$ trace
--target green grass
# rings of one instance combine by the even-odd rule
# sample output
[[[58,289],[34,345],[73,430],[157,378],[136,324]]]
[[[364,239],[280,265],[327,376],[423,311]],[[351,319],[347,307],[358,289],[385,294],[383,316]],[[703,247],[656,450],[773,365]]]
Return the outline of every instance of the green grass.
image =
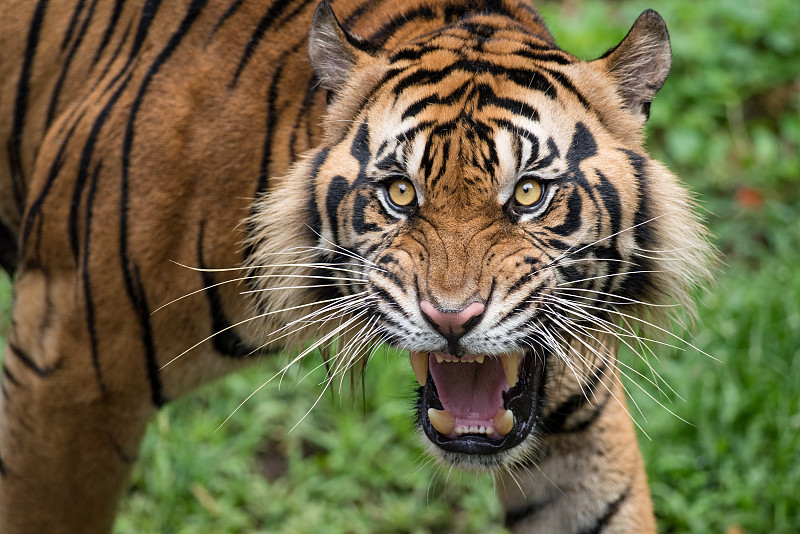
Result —
[[[633,414],[649,437],[640,436],[661,532],[722,533],[736,524],[749,533],[800,533],[800,232],[800,41],[796,36],[800,5],[796,0],[624,1],[547,2],[542,10],[560,45],[584,58],[596,57],[621,39],[640,11],[652,6],[667,20],[673,42],[673,72],[654,103],[648,131],[652,153],[669,164],[698,192],[724,259],[713,290],[699,294],[700,316],[692,342],[717,360],[693,350],[663,352],[656,368],[683,399],[649,390],[666,409],[629,384],[644,415]],[[315,407],[323,375],[293,372],[257,394],[217,431],[218,427],[240,402],[281,366],[279,361],[267,362],[201,390],[163,410],[150,427],[115,532],[215,532],[499,532],[501,512],[493,497],[491,478],[449,472],[427,462],[409,418],[414,381],[406,359],[388,351],[377,355],[367,369],[363,395],[360,384],[334,396],[326,393]],[[0,335],[8,318],[10,293],[7,279],[0,276]]]

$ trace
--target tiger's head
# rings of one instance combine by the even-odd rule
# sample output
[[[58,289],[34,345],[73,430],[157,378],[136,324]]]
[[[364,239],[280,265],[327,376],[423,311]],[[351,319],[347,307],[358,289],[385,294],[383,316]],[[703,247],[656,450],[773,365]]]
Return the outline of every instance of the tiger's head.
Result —
[[[616,347],[641,320],[653,321],[657,306],[674,302],[687,304],[690,287],[705,272],[706,236],[692,212],[690,196],[673,175],[643,152],[642,131],[652,99],[667,77],[671,57],[668,33],[660,16],[651,10],[642,14],[622,42],[596,61],[584,62],[559,49],[535,12],[486,12],[429,18],[400,29],[377,45],[350,34],[339,23],[325,1],[317,9],[310,33],[309,54],[316,75],[330,94],[324,142],[275,187],[263,203],[260,243],[291,250],[285,228],[307,226],[315,259],[299,269],[313,268],[317,286],[334,285],[334,289],[309,289],[305,298],[329,309],[361,345],[372,336],[406,351],[420,385],[416,419],[433,452],[448,462],[465,467],[507,466],[535,455],[549,413],[562,401],[582,392],[584,383],[616,371]],[[286,202],[294,202],[294,215],[285,212]]]

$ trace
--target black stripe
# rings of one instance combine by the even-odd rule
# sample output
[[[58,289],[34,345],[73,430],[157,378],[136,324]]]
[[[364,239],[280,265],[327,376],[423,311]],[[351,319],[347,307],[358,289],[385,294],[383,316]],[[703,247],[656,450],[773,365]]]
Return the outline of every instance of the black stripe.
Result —
[[[132,269],[126,267],[126,284],[131,284],[128,289],[130,298],[138,315],[139,323],[142,328],[141,341],[145,349],[145,363],[151,390],[151,400],[156,407],[162,407],[168,400],[164,393],[160,373],[160,369],[156,357],[156,350],[152,335],[152,329],[150,321],[150,310],[146,299],[146,295],[142,285],[138,266],[134,265]]]
[[[597,145],[593,136],[589,130],[582,122],[577,122],[571,143],[567,152],[566,159],[570,171],[580,174],[580,179],[586,180],[578,167],[584,160],[597,155]]]
[[[93,213],[93,207],[98,177],[102,167],[102,162],[98,162],[91,176],[86,203],[83,251],[81,274],[83,280],[87,327],[90,339],[90,349],[92,362],[97,382],[101,392],[104,396],[107,391],[100,364],[97,337],[95,315],[95,307],[91,290],[90,271],[89,265],[90,261],[91,228]]]
[[[632,481],[621,494],[613,501],[608,503],[603,514],[599,517],[597,519],[594,524],[587,528],[580,531],[580,534],[599,534],[610,522],[621,507],[624,502],[630,495],[632,485]]]
[[[635,227],[633,231],[637,248],[642,249],[658,250],[662,248],[658,242],[655,230],[652,212],[648,178],[645,171],[646,159],[635,152],[622,149],[628,156],[639,188],[638,195],[639,203],[633,218]],[[635,299],[643,298],[641,294],[655,290],[651,273],[640,272],[636,274],[630,274],[624,277],[619,293],[623,296]],[[633,271],[651,271],[656,270],[651,260],[635,253],[628,259],[635,264],[628,268]]]
[[[241,358],[255,355],[258,349],[254,347],[249,347],[235,331],[231,328],[232,324],[226,316],[223,309],[222,299],[218,288],[212,274],[207,268],[204,258],[203,245],[205,230],[205,219],[201,220],[197,242],[197,259],[201,274],[204,291],[210,311],[212,326],[212,342],[215,350],[226,356]]]
[[[63,83],[68,73],[76,52],[80,45],[86,33],[87,28],[94,14],[97,0],[93,0],[86,17],[75,40],[69,50],[66,57],[63,62],[59,76],[52,92],[46,115],[46,128],[50,126],[54,118]]]
[[[517,55],[533,61],[550,62],[562,65],[575,63],[574,61],[567,56],[566,53],[560,50],[544,50],[532,48],[523,48],[513,52],[513,55]]]
[[[556,81],[566,89],[574,94],[586,110],[590,109],[589,103],[579,90],[574,86],[569,78],[564,74],[558,71],[544,67],[541,68],[555,78]]]
[[[13,123],[11,135],[8,140],[7,149],[12,180],[14,199],[21,212],[24,206],[24,170],[22,165],[21,148],[28,102],[29,85],[33,63],[48,0],[38,0],[31,23],[16,93],[13,115]]]
[[[280,89],[280,84],[283,70],[286,66],[288,57],[297,52],[301,45],[305,45],[305,43],[299,43],[291,49],[282,53],[280,57],[276,62],[277,66],[273,74],[267,95],[267,105],[266,128],[262,150],[262,156],[257,183],[256,196],[265,191],[268,187],[269,171],[274,133],[277,124],[278,114],[276,107]]]
[[[567,419],[584,407],[589,402],[587,399],[593,397],[596,389],[600,382],[603,374],[606,370],[606,365],[602,364],[596,368],[587,383],[579,384],[581,391],[571,396],[556,407],[551,413],[544,417],[541,424],[542,432],[550,434],[557,434],[565,431]]]
[[[233,78],[230,84],[231,87],[237,86],[238,80],[267,31],[271,29],[277,29],[289,19],[280,20],[282,14],[288,7],[291,2],[285,1],[278,1],[273,3],[257,25],[246,45],[244,52],[239,62]],[[310,0],[304,0],[300,6],[304,6],[310,2]],[[305,40],[301,44],[306,45]]]
[[[121,266],[128,296],[137,312],[142,332],[142,341],[144,345],[147,371],[151,386],[151,393],[154,404],[159,407],[166,402],[157,361],[150,320],[150,312],[146,299],[146,295],[141,282],[138,266],[130,260],[128,249],[128,206],[130,158],[135,130],[136,117],[150,83],[163,64],[168,60],[201,12],[208,0],[193,0],[179,26],[147,71],[132,103],[123,141],[122,154],[119,237]],[[145,6],[143,14],[147,11],[148,25],[143,26],[144,22],[140,23],[135,43],[145,35],[161,0],[153,0],[153,3]]]
[[[241,5],[243,0],[234,0],[234,2],[228,7],[220,18],[213,27],[206,40],[206,44],[210,42],[216,34],[219,29],[230,17],[234,15]]]
[[[132,47],[129,53],[129,57],[123,70],[129,66],[137,56],[146,38],[154,18],[160,6],[162,0],[145,0],[138,25],[136,31]]]
[[[115,0],[114,6],[109,21],[104,30],[100,44],[94,54],[92,59],[90,71],[93,69],[109,42],[119,20],[122,10],[123,4],[125,0]],[[119,50],[113,55],[115,58]]]
[[[605,396],[602,401],[596,404],[590,415],[584,419],[569,426],[564,426],[561,431],[561,433],[578,433],[587,429],[595,423],[604,411],[609,401],[613,396],[610,392],[606,392]]]
[[[525,170],[535,170],[548,167],[556,158],[560,157],[560,152],[553,138],[549,137],[546,144],[549,152],[545,157],[538,161],[534,160],[534,153],[532,153],[531,157],[526,163]],[[536,159],[539,156],[537,146]],[[528,165],[532,165],[529,168]]]
[[[19,250],[18,249],[17,238],[11,230],[0,221],[0,267],[4,269],[11,276],[15,271],[17,266]]]
[[[40,214],[44,202],[63,165],[64,157],[66,151],[70,140],[77,126],[82,120],[84,112],[83,111],[76,121],[71,126],[60,146],[57,154],[51,165],[47,179],[37,197],[31,204],[28,210],[23,223],[21,233],[21,243],[22,253],[20,257],[25,257],[25,250],[29,248],[28,242],[35,220]]]
[[[18,347],[12,343],[8,343],[9,352],[8,353],[15,356],[18,360],[31,370],[38,376],[42,378],[46,378],[52,373],[60,368],[63,361],[59,358],[55,365],[40,367],[24,352]]]
[[[96,141],[112,109],[127,86],[131,79],[132,73],[128,73],[96,118],[81,154],[78,172],[74,186],[68,226],[70,235],[70,244],[73,255],[77,260],[78,248],[78,234],[77,227],[78,209],[85,184],[89,174],[89,168]],[[108,90],[120,79],[124,76],[133,62],[146,36],[160,4],[161,0],[147,0],[142,10],[133,45],[126,63],[120,71],[109,83],[104,92]],[[123,182],[127,180],[125,161],[126,155],[123,150]],[[127,30],[115,54],[119,52],[127,34]],[[49,187],[49,180],[48,186],[39,198],[43,200]],[[23,244],[27,234],[27,230],[23,235]],[[112,63],[111,59],[106,68]],[[54,178],[52,167],[51,174]]]
[[[310,127],[311,129],[311,109],[317,94],[322,88],[316,76],[312,75],[308,80],[304,97],[296,116],[292,127],[288,145],[290,154],[290,161],[296,161],[298,153],[306,150],[314,144],[311,138]],[[303,123],[305,123],[307,136],[306,143],[300,150],[296,149],[297,138]]]
[[[98,78],[98,80],[102,80],[108,72],[111,66],[119,56],[126,41],[130,33],[131,33],[132,23],[129,21],[114,51],[109,57],[101,73]],[[113,80],[108,84],[109,89],[115,80]]]
[[[72,38],[73,33],[77,24],[80,14],[82,11],[85,4],[85,0],[79,0],[74,10],[69,22],[63,39],[60,47],[63,52],[67,47]]]
[[[112,110],[131,79],[130,73],[122,82],[95,119],[80,156],[78,170],[74,184],[68,223],[71,250],[74,257],[77,261],[78,253],[78,212],[84,188],[89,177],[91,161],[99,135]],[[54,181],[62,163],[58,158],[51,169],[51,175]],[[48,186],[42,191],[40,198],[44,199],[52,182],[48,180]],[[59,157],[66,145],[65,142],[59,151]],[[22,237],[26,238],[27,230]],[[81,122],[79,118],[75,125]],[[32,209],[29,218],[33,211]]]
[[[5,364],[3,364],[2,367],[2,375],[12,384],[19,387],[20,385],[19,381],[16,378],[9,370]]]
[[[466,81],[457,88],[448,94],[443,96],[435,93],[419,100],[408,106],[403,113],[400,121],[404,121],[408,118],[414,117],[432,105],[440,105],[449,106],[465,96],[467,92],[474,84],[470,81]]]
[[[557,501],[557,496],[552,496],[548,498],[540,501],[530,502],[516,508],[506,510],[504,518],[504,523],[505,527],[510,529],[521,522],[532,518],[537,515],[537,514]]]
[[[352,222],[353,230],[356,234],[361,235],[370,232],[377,232],[381,229],[374,223],[367,223],[365,220],[365,213],[366,209],[369,205],[369,199],[361,194],[357,194],[353,202],[353,207]]]
[[[417,22],[418,19],[432,20],[437,18],[436,13],[431,7],[423,6],[410,11],[404,12],[393,16],[366,39],[376,47],[381,47],[397,32],[402,29],[405,25]]]
[[[474,74],[478,72],[490,74],[496,76],[503,76],[523,89],[538,91],[553,99],[557,97],[556,89],[552,82],[537,69],[527,69],[507,67],[487,61],[479,60],[459,59],[448,66],[434,70],[430,69],[418,69],[413,71],[399,80],[392,90],[397,97],[411,87],[422,85],[429,85],[439,83],[452,73],[457,71]],[[390,70],[384,77],[383,84],[403,71]]]
[[[622,215],[622,205],[616,188],[601,171],[596,170],[596,175],[600,181],[600,185],[595,188],[601,198],[612,225],[611,234],[617,234],[620,230]]]
[[[325,198],[325,203],[328,221],[332,231],[334,244],[339,242],[338,205],[350,191],[350,186],[348,182],[344,177],[338,175],[333,177],[328,187]]]
[[[577,187],[573,187],[569,194],[567,202],[565,217],[562,223],[555,227],[547,227],[550,231],[561,237],[569,235],[577,231],[581,226],[583,220],[582,207],[583,203],[581,194],[581,190]]]
[[[395,311],[400,313],[404,317],[410,320],[410,318],[406,312],[403,308],[394,298],[388,291],[384,289],[379,287],[375,287],[372,292],[373,295],[381,299],[379,302],[387,305]]]
[[[311,194],[309,197],[308,209],[310,214],[308,218],[310,222],[310,226],[313,232],[318,235],[322,233],[322,222],[318,206],[316,200],[315,195]],[[310,178],[309,191],[315,191],[314,183],[318,178],[319,170],[326,160],[330,149],[326,147],[316,155],[313,161],[309,175]]]
[[[137,458],[136,454],[132,455],[127,453],[123,450],[122,446],[113,439],[108,439],[123,464],[132,465],[136,462]]]
[[[406,291],[405,283],[393,272],[387,269],[383,271],[379,270],[375,271],[374,275],[386,279],[390,282],[394,284],[401,292],[405,293]]]
[[[343,28],[349,28],[356,24],[360,18],[372,12],[383,8],[381,0],[375,0],[367,2],[362,2],[342,23]]]
[[[538,122],[540,119],[538,111],[523,101],[511,98],[503,97],[499,97],[495,95],[491,87],[482,84],[478,87],[479,91],[478,109],[482,109],[486,106],[492,106],[504,109],[516,115],[522,115],[530,120]]]

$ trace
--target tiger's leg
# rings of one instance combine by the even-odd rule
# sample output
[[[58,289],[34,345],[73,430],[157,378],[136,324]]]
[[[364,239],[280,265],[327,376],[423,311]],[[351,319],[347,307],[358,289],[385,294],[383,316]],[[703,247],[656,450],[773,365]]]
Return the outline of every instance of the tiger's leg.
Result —
[[[567,417],[556,417],[559,424],[551,424],[539,461],[505,476],[498,486],[505,511],[506,526],[514,533],[532,533],[575,534],[587,532],[620,533],[655,533],[656,529],[644,466],[631,419],[626,410],[623,392],[617,376],[608,382],[608,390],[598,388],[596,398],[590,403],[577,402],[580,407],[572,411],[563,409],[569,402],[559,405],[554,412]]]
[[[98,369],[92,359],[91,336],[82,322],[82,299],[77,298],[75,275],[45,276],[40,270],[21,271],[17,282],[13,325],[4,354],[0,424],[0,530],[4,534],[43,533],[103,533],[111,530],[119,497],[124,489],[147,422],[155,410],[147,395],[136,385],[141,371],[127,367],[142,360],[126,353],[122,344],[114,354],[116,369]],[[112,379],[112,375],[128,381],[127,393],[122,394],[121,381]]]

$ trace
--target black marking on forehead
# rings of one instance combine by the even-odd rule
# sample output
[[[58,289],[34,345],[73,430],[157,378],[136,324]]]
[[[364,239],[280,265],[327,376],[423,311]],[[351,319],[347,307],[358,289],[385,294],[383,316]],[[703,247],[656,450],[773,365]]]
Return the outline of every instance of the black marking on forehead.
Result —
[[[527,140],[531,143],[531,154],[527,160],[527,164],[534,161],[539,157],[539,138],[530,131],[516,125],[508,120],[502,119],[490,119],[495,125],[513,134],[518,138],[523,138]]]
[[[504,77],[525,90],[531,90],[540,92],[553,99],[557,97],[556,89],[551,80],[538,70],[502,66],[492,62],[481,60],[460,59],[445,67],[432,69],[423,68],[415,69],[400,79],[393,88],[394,96],[398,97],[407,90],[412,87],[423,85],[434,85],[441,82],[452,73],[457,72],[467,73],[474,76],[478,73]],[[396,76],[405,74],[408,69],[392,69],[384,77],[383,83],[387,83]]]
[[[467,80],[449,94],[445,95],[441,95],[437,93],[427,96],[408,106],[401,116],[401,120],[406,120],[407,118],[414,117],[427,108],[432,105],[443,105],[448,106],[456,102],[467,95],[467,91],[473,86],[472,80]]]
[[[597,153],[597,145],[593,136],[586,126],[581,122],[577,122],[571,144],[566,155],[567,165],[569,166],[569,170],[576,173],[580,173],[579,167],[581,162],[596,155]]]
[[[361,168],[364,168],[370,160],[371,156],[369,148],[369,129],[366,123],[362,123],[359,127],[351,146],[351,155],[358,161]]]
[[[491,87],[485,84],[479,84],[477,87],[479,96],[477,104],[477,109],[482,109],[489,105],[507,110],[513,114],[523,116],[530,120],[538,122],[540,118],[538,110],[537,110],[526,103],[520,100],[508,97],[500,97],[496,95]]]
[[[532,152],[531,156],[523,167],[527,170],[536,170],[548,167],[552,164],[554,160],[560,157],[560,152],[553,138],[549,136],[546,145],[548,150],[548,154],[538,162],[536,161],[539,156],[539,145],[536,146],[536,150]]]

